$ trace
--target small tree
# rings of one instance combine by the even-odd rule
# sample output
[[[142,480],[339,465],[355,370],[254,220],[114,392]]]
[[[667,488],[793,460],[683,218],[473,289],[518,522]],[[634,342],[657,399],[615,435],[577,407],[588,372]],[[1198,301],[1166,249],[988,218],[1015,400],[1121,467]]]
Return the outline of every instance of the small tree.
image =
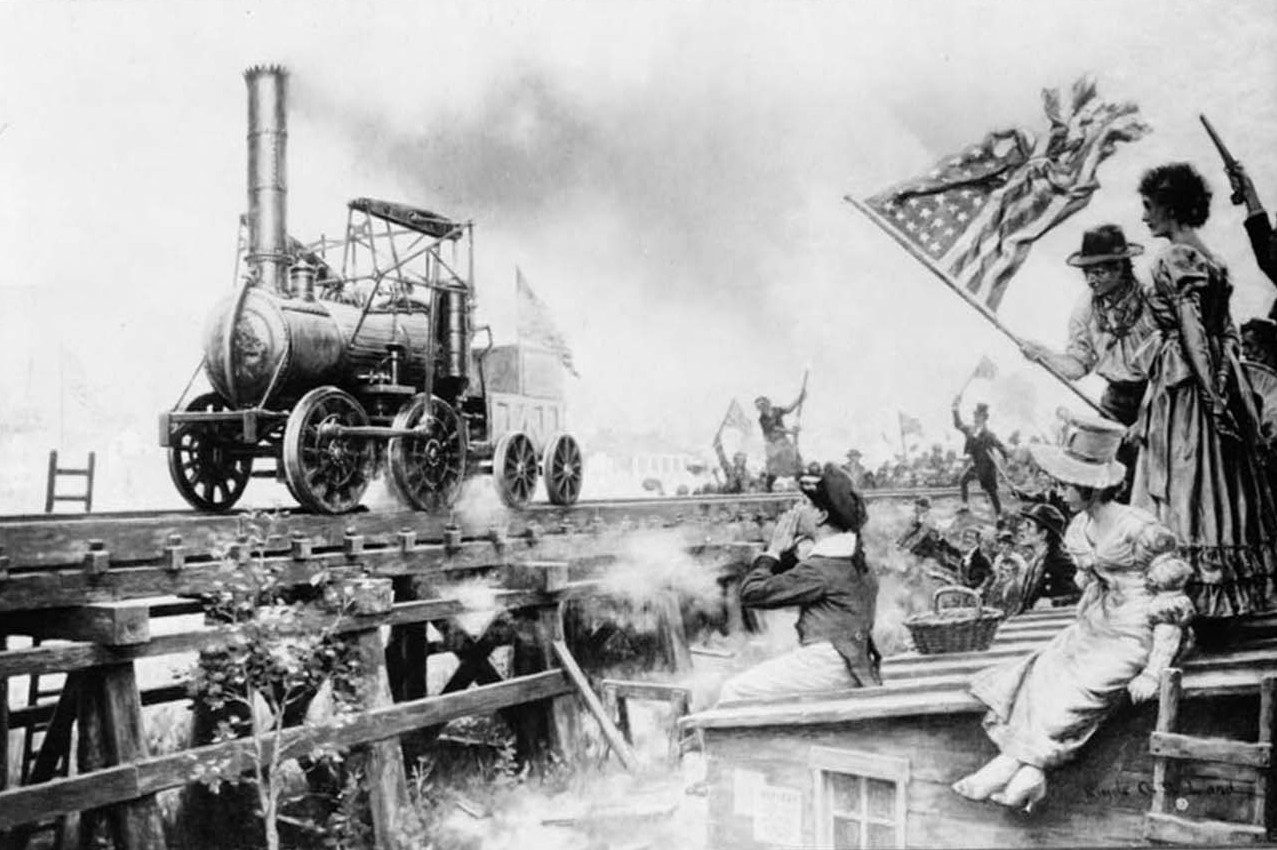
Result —
[[[226,625],[228,639],[222,646],[202,652],[192,678],[191,695],[225,718],[218,721],[215,743],[247,736],[253,744],[252,775],[269,850],[280,848],[278,825],[284,786],[284,733],[286,725],[301,718],[308,703],[319,693],[330,694],[335,715],[349,713],[357,704],[358,653],[336,634],[343,608],[331,602],[340,596],[328,593],[329,576],[322,572],[313,577],[308,595],[319,599],[303,602],[292,589],[282,584],[276,568],[266,561],[261,530],[257,528],[237,554],[225,560],[222,578],[204,603],[209,618]],[[199,765],[196,778],[216,792],[223,782],[235,783],[242,778],[230,759],[223,763]],[[309,754],[316,761],[340,762],[342,754],[332,747],[318,747]],[[329,605],[316,604],[327,596]]]

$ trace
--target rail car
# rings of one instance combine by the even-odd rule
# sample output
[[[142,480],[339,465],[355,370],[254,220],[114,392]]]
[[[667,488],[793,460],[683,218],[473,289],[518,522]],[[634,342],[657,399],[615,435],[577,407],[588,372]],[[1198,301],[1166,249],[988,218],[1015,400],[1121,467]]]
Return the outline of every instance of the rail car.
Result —
[[[233,293],[213,308],[203,335],[203,362],[173,408],[160,414],[160,438],[175,486],[189,504],[203,511],[226,511],[236,504],[253,476],[280,479],[304,509],[335,515],[356,508],[373,478],[384,472],[397,499],[417,510],[436,511],[452,505],[467,477],[490,472],[502,500],[517,508],[531,500],[542,476],[550,502],[569,506],[579,497],[583,475],[582,453],[576,439],[564,429],[561,368],[551,353],[518,346],[493,346],[490,328],[474,328],[474,225],[409,205],[367,198],[349,201],[345,238],[306,245],[288,235],[286,198],[287,70],[264,65],[245,71],[248,94],[248,211],[241,219]],[[201,367],[211,391],[189,397]],[[486,334],[486,345],[476,345],[475,334]]]

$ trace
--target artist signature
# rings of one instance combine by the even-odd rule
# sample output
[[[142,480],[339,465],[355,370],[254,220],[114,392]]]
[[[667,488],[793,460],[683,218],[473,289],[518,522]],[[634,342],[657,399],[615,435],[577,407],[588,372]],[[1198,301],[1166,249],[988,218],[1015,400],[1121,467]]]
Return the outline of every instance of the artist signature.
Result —
[[[1226,780],[1207,781],[1201,780],[1184,779],[1176,782],[1167,784],[1166,789],[1167,794],[1179,797],[1199,797],[1248,796],[1253,795],[1254,789],[1252,785]],[[1091,786],[1084,786],[1082,790],[1087,800],[1112,800],[1139,797],[1152,797],[1156,789],[1151,781],[1143,780],[1138,782]]]

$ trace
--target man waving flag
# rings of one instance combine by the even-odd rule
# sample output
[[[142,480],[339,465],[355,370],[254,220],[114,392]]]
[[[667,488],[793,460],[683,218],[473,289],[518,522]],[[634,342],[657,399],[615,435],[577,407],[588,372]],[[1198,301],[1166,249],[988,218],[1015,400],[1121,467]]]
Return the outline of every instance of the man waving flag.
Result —
[[[1058,90],[1043,91],[1044,109],[1051,128],[1041,139],[1021,127],[990,132],[985,138],[942,160],[923,175],[862,201],[847,198],[923,261],[948,278],[954,288],[982,312],[995,313],[1011,279],[1025,259],[1032,244],[1057,225],[1084,207],[1099,186],[1096,176],[1098,165],[1115,152],[1118,143],[1138,140],[1149,131],[1134,104],[1105,102],[1098,97],[1094,81],[1086,77],[1073,84],[1068,110],[1063,110]]]

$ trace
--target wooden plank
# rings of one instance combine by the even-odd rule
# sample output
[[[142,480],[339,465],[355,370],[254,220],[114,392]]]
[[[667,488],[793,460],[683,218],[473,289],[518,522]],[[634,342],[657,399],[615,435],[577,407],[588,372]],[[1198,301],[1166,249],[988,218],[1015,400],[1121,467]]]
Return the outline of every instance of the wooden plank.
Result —
[[[315,549],[308,558],[296,559],[286,553],[270,554],[262,560],[263,567],[274,572],[283,586],[305,586],[320,572],[358,571],[381,577],[415,576],[444,578],[450,573],[502,569],[527,560],[569,561],[573,567],[615,557],[618,544],[616,537],[585,537],[561,534],[544,536],[528,546],[496,548],[490,541],[468,541],[453,550],[441,544],[418,545],[407,551],[398,545],[372,546],[367,544],[354,562],[342,548]],[[182,570],[171,570],[159,556],[147,564],[119,564],[113,551],[111,568],[92,576],[81,567],[11,571],[0,597],[0,611],[23,611],[120,600],[172,596],[194,597],[213,592],[225,583],[229,568],[223,561],[185,557]],[[726,543],[711,546],[697,545],[695,557],[708,562],[728,558],[738,544]]]
[[[8,677],[0,677],[0,792],[6,790],[9,785],[10,725],[11,721],[9,703],[9,682]],[[0,656],[7,650],[7,638],[0,634]]]
[[[80,774],[93,775],[112,765],[107,738],[104,676],[103,669],[94,669],[84,673],[81,687],[78,722],[77,762]],[[131,793],[128,798],[116,799],[104,795],[97,797],[95,802],[87,804],[79,819],[79,846],[83,848],[103,846],[101,842],[119,840],[118,823],[113,824],[107,805],[136,797],[137,793]],[[16,822],[20,823],[37,820],[39,815],[49,816],[68,813],[75,810],[61,810],[61,805],[53,805],[46,811],[35,809]],[[56,794],[65,780],[55,780],[38,787]],[[131,789],[136,792],[136,774]],[[103,787],[110,787],[109,778]]]
[[[1174,733],[1155,731],[1150,737],[1150,753],[1157,757],[1187,760],[1211,761],[1257,767],[1267,767],[1271,762],[1271,743],[1253,743],[1217,738],[1204,738]]]
[[[312,541],[316,547],[340,547],[348,528],[363,536],[367,546],[396,545],[401,531],[412,531],[419,541],[441,541],[447,524],[455,522],[463,539],[485,538],[493,528],[490,520],[402,511],[370,512],[340,516],[260,512],[254,516],[142,512],[108,514],[7,517],[0,521],[0,540],[10,551],[15,566],[44,566],[78,564],[82,560],[87,539],[109,540],[114,560],[136,562],[160,556],[170,534],[179,534],[190,555],[203,555],[245,532],[262,538],[265,552],[277,555],[288,552],[294,533]],[[665,520],[678,523],[711,522],[723,513],[766,519],[778,515],[794,501],[794,494],[760,494],[743,496],[700,497],[685,500],[665,499],[610,500],[606,502],[581,502],[573,506],[531,505],[503,518],[504,531],[511,544],[526,536],[530,527],[541,529],[582,528],[596,519],[606,523],[640,520]],[[866,496],[872,499],[893,497],[886,492]]]
[[[565,642],[561,640],[554,640],[552,644],[556,657],[599,725],[605,738],[626,769],[632,772],[638,768],[638,758],[618,729],[613,723],[591,687],[587,678],[571,654]]]
[[[47,639],[59,639],[91,642],[106,645],[127,645],[144,643],[150,639],[150,607],[146,602],[106,602],[68,608],[9,612],[0,622],[0,629],[9,634],[20,634]]]
[[[93,644],[76,643],[11,650],[0,654],[0,677],[70,671],[148,657],[190,652],[213,648],[226,641],[231,630],[220,628],[201,628],[176,633],[154,636],[149,643],[131,646],[110,647]],[[437,599],[396,604],[389,613],[379,615],[343,618],[337,625],[338,631],[358,631],[370,628],[440,620],[474,611],[467,603],[453,599]],[[560,598],[576,598],[592,594],[598,586],[596,582],[571,582],[561,595],[551,596],[533,591],[506,591],[493,594],[492,601],[494,609],[507,610],[554,606]]]
[[[658,635],[667,664],[675,674],[689,673],[692,669],[692,661],[678,596],[675,592],[667,590],[660,593],[655,601],[658,614]]]
[[[1165,813],[1151,812],[1146,815],[1145,840],[1172,844],[1209,845],[1213,846],[1266,843],[1267,831],[1261,826],[1210,820],[1192,820]]]
[[[103,687],[107,746],[111,764],[129,764],[148,757],[149,753],[144,727],[134,665],[129,663],[102,669],[101,680]],[[119,840],[117,845],[125,850],[164,850],[165,844],[161,813],[155,796],[151,793],[119,804],[113,813]]]
[[[195,780],[200,765],[223,761],[229,771],[247,771],[254,757],[252,741],[241,739],[139,760],[132,764],[100,769],[36,786],[25,786],[0,793],[0,830],[38,818],[95,808],[185,785]],[[474,714],[486,714],[504,708],[573,693],[573,687],[562,670],[556,669],[444,696],[435,696],[366,711],[351,719],[324,724],[290,728],[283,733],[286,759],[307,753],[321,743],[347,747],[396,736],[412,730]]]
[[[661,702],[667,702],[677,693],[689,694],[689,689],[682,686],[652,682],[612,679],[603,679],[600,685],[604,688],[613,688],[618,695],[628,698]]]
[[[1277,677],[1267,676],[1261,681],[1260,694],[1260,708],[1258,722],[1258,740],[1260,744],[1272,747],[1273,725],[1277,708]],[[1254,782],[1254,786],[1257,802],[1252,821],[1254,825],[1266,828],[1269,820],[1268,806],[1269,770],[1259,770]]]
[[[378,850],[415,850],[425,830],[408,795],[402,750],[397,736],[367,743],[368,770],[366,775],[375,841]],[[369,630],[356,635],[360,668],[358,690],[365,710],[383,708],[394,705],[390,692],[379,630]]]

